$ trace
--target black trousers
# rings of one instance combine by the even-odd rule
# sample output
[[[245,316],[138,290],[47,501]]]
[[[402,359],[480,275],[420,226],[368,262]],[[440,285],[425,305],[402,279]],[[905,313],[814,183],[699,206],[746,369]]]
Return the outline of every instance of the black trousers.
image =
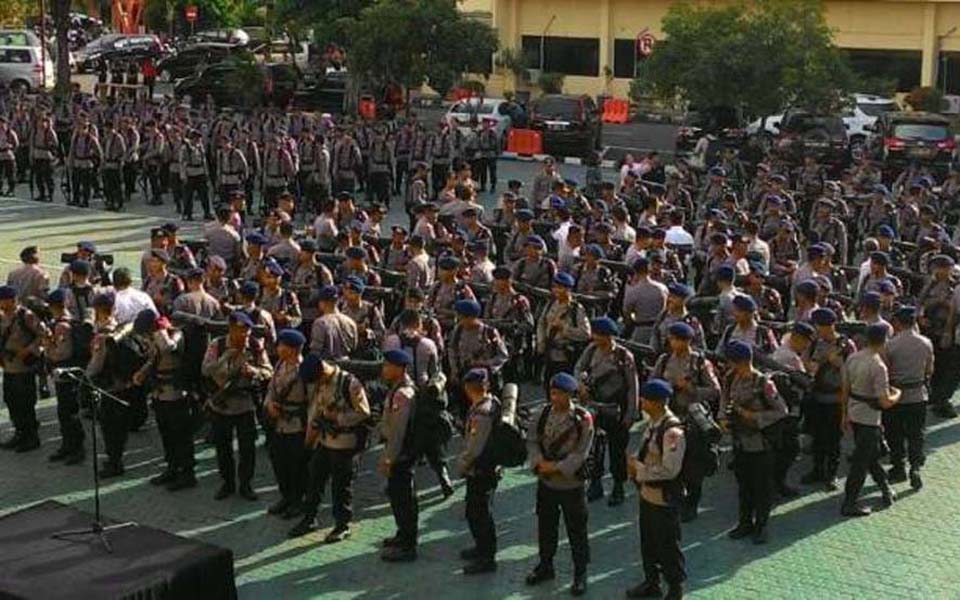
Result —
[[[795,461],[800,449],[798,435],[798,423],[796,417],[788,416],[784,426],[783,437],[780,446],[774,450],[774,483],[781,486],[786,484],[786,479],[790,468]]]
[[[124,201],[124,195],[122,187],[122,175],[120,169],[103,169],[103,182],[106,208],[111,209],[118,209],[123,207]]]
[[[393,189],[394,195],[401,195],[402,190],[405,189],[402,186],[405,178],[409,176],[410,170],[409,171],[410,163],[409,158],[397,158],[396,163],[396,170]]]
[[[186,398],[173,401],[153,400],[153,406],[156,417],[158,429],[161,436],[167,468],[174,472],[192,474],[194,470],[195,459],[192,433],[193,429],[193,421],[191,413],[190,401]]]
[[[130,430],[131,412],[131,407],[120,404],[108,398],[101,398],[99,406],[100,425],[108,462],[115,465],[122,465],[125,448]],[[122,400],[126,401],[132,405],[138,393],[135,388],[112,393]]]
[[[127,202],[131,200],[136,191],[137,180],[139,172],[139,163],[131,162],[124,164],[123,169],[124,191],[124,197]]]
[[[210,216],[210,207],[208,193],[207,180],[204,175],[197,175],[193,176],[189,176],[185,184],[185,188],[183,208],[183,214],[187,219],[192,219],[194,199],[198,197],[205,216]]]
[[[84,429],[79,414],[78,387],[75,382],[67,380],[55,382],[57,401],[57,414],[61,438],[61,447],[68,450],[78,450],[82,449],[85,437]]]
[[[280,433],[272,432],[268,438],[268,448],[271,462],[280,493],[283,499],[289,503],[298,505],[302,503],[306,480],[306,460],[307,454],[304,444],[304,432],[294,433]]]
[[[854,442],[855,446],[851,460],[851,464],[845,485],[845,503],[852,503],[857,500],[861,492],[868,472],[881,491],[889,488],[885,472],[879,462],[880,455],[881,433],[880,427],[853,423]]]
[[[22,373],[14,373],[4,372],[2,387],[4,401],[7,406],[9,414],[17,436],[31,441],[37,437],[39,425],[36,417],[37,389],[36,374],[32,372]]]
[[[353,494],[353,481],[356,475],[358,464],[357,452],[353,449],[330,449],[321,445],[313,451],[309,461],[306,498],[304,502],[305,515],[312,517],[316,516],[328,479],[331,484],[331,496],[332,514],[337,525],[345,525],[351,523],[353,516],[352,504]]]
[[[389,208],[391,196],[390,191],[390,174],[386,172],[374,172],[369,174],[369,187],[371,195],[376,202],[380,203]]]
[[[447,176],[451,168],[449,163],[435,163],[432,165],[431,172],[431,196],[433,199],[437,199],[439,192],[445,187]]]
[[[841,421],[841,407],[839,403],[825,404],[827,403],[810,402],[808,417],[811,421],[811,432],[813,439],[813,459],[814,469],[827,479],[834,477],[839,466],[840,450],[840,443],[842,438]]]
[[[333,183],[333,189],[334,195],[342,192],[346,192],[352,194],[356,191],[356,179],[349,177],[337,177]]]
[[[734,449],[734,467],[738,488],[739,512],[739,521],[741,525],[751,525],[761,528],[766,526],[772,506],[773,458],[772,451],[747,452]]]
[[[4,179],[7,181],[7,190],[12,194],[15,189],[17,181],[16,176],[16,164],[15,160],[5,160],[0,162],[0,183],[1,185]]]
[[[684,490],[682,501],[684,508],[688,510],[697,510],[702,497],[702,485],[705,477],[702,473],[685,473],[683,476]]]
[[[580,575],[585,573],[589,559],[589,550],[587,526],[588,522],[588,514],[584,488],[580,487],[570,490],[558,490],[547,487],[543,482],[538,482],[536,502],[539,555],[541,565],[552,565],[557,548],[559,533],[559,520],[562,513],[573,560],[575,574]]]
[[[489,191],[494,191],[497,183],[497,165],[498,159],[494,157],[483,158],[485,169],[481,171],[479,177],[480,177],[481,187],[486,187],[488,180],[489,182]]]
[[[238,478],[241,485],[249,484],[253,476],[255,467],[255,460],[256,424],[254,411],[234,415],[226,415],[214,413],[212,420],[212,429],[217,459],[219,473],[224,482],[231,488],[235,488]],[[234,430],[238,441],[239,465],[234,464],[233,445]]]
[[[27,182],[28,172],[30,170],[29,149],[22,144],[15,152],[16,161],[16,168],[17,180],[20,182]]]
[[[882,412],[883,431],[890,449],[890,461],[893,466],[903,466],[906,459],[912,469],[918,469],[923,466],[925,461],[924,446],[924,432],[926,416],[926,403],[911,403],[909,404],[899,404]]]
[[[178,214],[183,214],[183,204],[185,187],[183,182],[178,173],[171,173],[167,180],[170,191]]]
[[[639,521],[642,561],[646,582],[659,582],[661,574],[670,586],[680,585],[686,578],[685,559],[681,546],[681,528],[678,508],[670,506],[661,506],[640,499]]]
[[[602,430],[602,437],[607,441],[604,445],[601,440],[596,440],[593,446],[595,465],[595,470],[592,474],[592,480],[599,482],[603,475],[604,467],[604,454],[609,453],[609,470],[614,482],[623,483],[627,478],[627,468],[626,451],[629,440],[629,432],[618,419],[601,417],[597,417],[596,426]]]
[[[150,204],[157,205],[162,204],[162,192],[161,169],[159,164],[146,164],[144,166],[150,190]]]
[[[494,471],[478,472],[466,477],[465,516],[478,553],[478,557],[482,559],[493,559],[497,550],[496,529],[492,514],[493,497],[498,484],[498,476]]]
[[[401,547],[413,548],[417,545],[419,509],[414,480],[414,460],[405,460],[392,465],[387,484],[387,493],[397,529],[397,540]]]
[[[52,201],[54,192],[53,169],[52,161],[43,159],[35,159],[33,162],[33,171],[39,199],[48,199]]]
[[[944,349],[935,346],[935,355],[934,370],[931,381],[931,392],[930,403],[935,406],[949,402],[960,383],[960,369],[955,368],[960,357],[960,347],[954,346]]]

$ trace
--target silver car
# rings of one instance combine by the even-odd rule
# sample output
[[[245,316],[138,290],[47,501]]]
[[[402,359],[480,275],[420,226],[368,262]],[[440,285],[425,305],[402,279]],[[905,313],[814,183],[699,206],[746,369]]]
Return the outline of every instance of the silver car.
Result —
[[[55,80],[55,69],[53,61],[47,55],[45,61],[41,61],[41,52],[40,47],[21,46],[0,46],[0,82],[12,89],[27,92],[45,88],[53,88]]]

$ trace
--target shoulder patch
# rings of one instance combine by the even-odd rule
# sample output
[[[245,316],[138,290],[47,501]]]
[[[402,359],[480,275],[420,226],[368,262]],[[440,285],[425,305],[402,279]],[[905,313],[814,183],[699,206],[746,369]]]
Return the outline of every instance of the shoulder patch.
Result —
[[[775,383],[771,378],[767,378],[764,385],[764,393],[767,398],[773,398],[777,395],[778,391]]]

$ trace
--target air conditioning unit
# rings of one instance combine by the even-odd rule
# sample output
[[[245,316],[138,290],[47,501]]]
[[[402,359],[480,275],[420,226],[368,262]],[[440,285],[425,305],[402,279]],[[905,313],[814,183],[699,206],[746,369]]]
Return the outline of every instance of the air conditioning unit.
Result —
[[[542,69],[527,69],[526,74],[524,79],[529,83],[533,85],[537,84],[542,73]]]

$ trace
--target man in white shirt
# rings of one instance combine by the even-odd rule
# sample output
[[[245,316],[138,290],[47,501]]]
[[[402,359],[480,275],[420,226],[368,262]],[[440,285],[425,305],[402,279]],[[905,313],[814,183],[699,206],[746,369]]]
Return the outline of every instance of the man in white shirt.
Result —
[[[120,326],[132,322],[140,312],[147,309],[158,312],[152,298],[146,293],[131,286],[132,282],[130,271],[125,268],[118,268],[112,275],[115,292],[115,301],[113,309],[113,317]]]
[[[695,243],[694,237],[687,231],[683,228],[683,213],[678,210],[670,214],[670,226],[665,233],[665,244],[672,246],[693,246]]]

